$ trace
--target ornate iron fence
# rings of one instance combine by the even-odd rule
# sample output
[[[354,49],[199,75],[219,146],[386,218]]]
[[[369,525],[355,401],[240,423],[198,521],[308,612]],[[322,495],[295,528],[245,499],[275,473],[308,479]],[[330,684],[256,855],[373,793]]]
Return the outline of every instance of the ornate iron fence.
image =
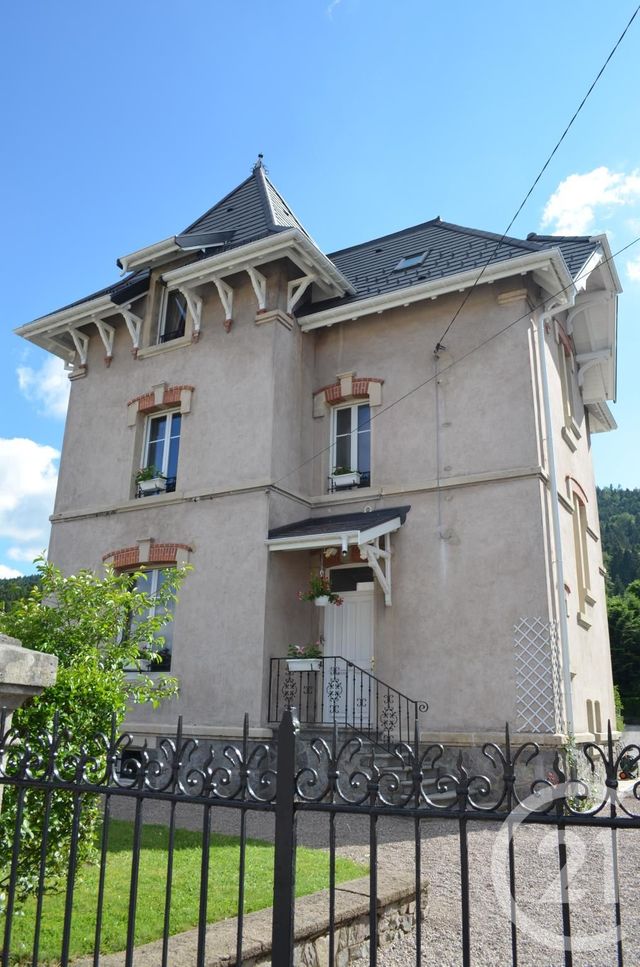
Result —
[[[411,741],[420,715],[428,710],[427,702],[414,700],[350,661],[340,656],[327,656],[320,658],[303,660],[282,658],[271,658],[270,666],[268,719],[270,723],[278,723],[286,709],[296,708],[300,723],[306,727],[339,725],[390,751],[398,743]]]
[[[573,966],[575,938],[568,830],[608,830],[608,854],[613,892],[604,963],[625,965],[625,949],[618,856],[618,834],[640,829],[640,782],[631,783],[627,798],[621,797],[619,775],[637,771],[640,747],[616,748],[610,728],[605,744],[590,743],[569,758],[570,770],[558,754],[551,770],[534,742],[515,746],[507,728],[503,745],[489,742],[470,755],[435,744],[421,746],[416,722],[412,743],[398,743],[390,756],[357,735],[341,740],[337,722],[329,734],[302,741],[294,709],[283,712],[275,746],[250,742],[247,715],[241,742],[218,747],[184,735],[180,722],[174,737],[160,739],[156,748],[132,749],[131,735],[97,735],[85,753],[68,755],[66,734],[55,725],[50,735],[28,737],[0,723],[0,786],[4,789],[6,813],[16,819],[10,855],[0,857],[4,889],[2,966],[13,964],[12,939],[19,885],[23,819],[34,794],[41,796],[43,821],[36,908],[30,954],[22,963],[38,964],[42,921],[42,897],[47,878],[51,832],[46,820],[55,796],[67,796],[72,829],[68,848],[60,964],[69,964],[81,818],[86,803],[98,796],[102,809],[92,964],[99,967],[104,921],[106,862],[114,803],[131,803],[133,834],[127,910],[127,929],[122,961],[128,967],[134,963],[135,927],[139,909],[140,853],[145,815],[152,804],[164,803],[168,811],[163,926],[158,964],[169,965],[173,881],[172,875],[178,806],[198,810],[202,833],[195,964],[203,966],[216,951],[206,949],[212,815],[234,810],[240,821],[235,962],[243,963],[247,821],[250,813],[273,813],[275,818],[271,963],[277,967],[292,967],[294,955],[295,879],[298,818],[310,813],[326,820],[328,833],[327,954],[330,967],[340,964],[336,942],[336,848],[338,827],[360,815],[367,828],[369,861],[368,964],[378,964],[380,937],[378,903],[380,828],[386,821],[402,820],[411,849],[416,917],[410,960],[418,966],[432,962],[423,943],[428,914],[422,910],[423,842],[433,820],[440,819],[454,837],[459,857],[459,928],[463,967],[473,965],[470,828],[499,828],[507,833],[503,850],[507,882],[509,956],[499,962],[518,965],[524,924],[521,914],[517,860],[533,861],[519,854],[518,827],[547,827],[555,839],[552,860],[560,877],[557,899],[562,925],[562,963]],[[549,962],[543,949],[537,963]]]

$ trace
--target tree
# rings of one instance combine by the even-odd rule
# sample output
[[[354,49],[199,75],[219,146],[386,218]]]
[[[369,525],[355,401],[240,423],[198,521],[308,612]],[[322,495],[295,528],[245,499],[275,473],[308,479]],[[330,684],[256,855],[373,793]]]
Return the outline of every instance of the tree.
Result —
[[[0,609],[8,610],[18,602],[26,598],[38,581],[38,575],[30,575],[21,577],[0,579]]]
[[[640,698],[640,580],[634,580],[626,589],[623,594],[610,597],[608,603],[609,625],[614,682],[619,686],[623,700],[628,697]]]
[[[134,575],[109,572],[102,578],[87,570],[66,578],[54,565],[39,561],[39,585],[33,588],[28,598],[0,616],[0,631],[21,640],[24,647],[56,655],[59,661],[57,682],[14,713],[12,726],[19,735],[8,764],[27,744],[36,755],[47,750],[55,724],[60,743],[56,762],[63,763],[64,778],[73,779],[78,756],[95,756],[95,776],[106,767],[106,745],[95,736],[109,734],[113,722],[119,728],[131,703],[158,703],[176,694],[178,682],[167,676],[142,670],[158,660],[164,641],[161,628],[172,618],[168,606],[174,600],[185,569],[169,569],[161,588],[155,595],[139,590],[144,571]],[[24,818],[21,826],[17,897],[22,900],[37,889],[44,819],[45,795],[30,788],[24,798]],[[51,797],[45,887],[54,889],[67,872],[75,799],[71,792],[56,790]],[[6,885],[18,800],[16,787],[6,786],[0,816],[0,890]],[[82,798],[78,864],[92,858],[100,813],[95,797]]]

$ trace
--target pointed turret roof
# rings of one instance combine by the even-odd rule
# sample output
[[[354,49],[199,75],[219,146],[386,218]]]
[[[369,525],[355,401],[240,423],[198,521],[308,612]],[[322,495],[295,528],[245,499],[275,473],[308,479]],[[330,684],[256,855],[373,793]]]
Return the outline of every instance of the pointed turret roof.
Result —
[[[285,200],[268,177],[260,154],[249,177],[190,225],[178,236],[181,246],[188,247],[190,238],[215,233],[229,234],[229,244],[234,247],[290,228],[296,228],[310,239],[309,234],[293,213]]]

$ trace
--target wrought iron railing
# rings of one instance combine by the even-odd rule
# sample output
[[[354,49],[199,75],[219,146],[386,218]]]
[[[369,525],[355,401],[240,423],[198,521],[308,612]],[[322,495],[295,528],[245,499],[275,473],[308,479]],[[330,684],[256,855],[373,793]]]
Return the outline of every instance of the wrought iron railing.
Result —
[[[302,660],[308,667],[301,666],[299,659],[271,658],[269,689],[269,722],[279,722],[285,710],[296,707],[301,724],[305,726],[334,725],[351,730],[384,748],[390,748],[397,743],[411,741],[419,715],[428,710],[427,702],[412,699],[359,666],[340,656],[326,656],[320,659]]]

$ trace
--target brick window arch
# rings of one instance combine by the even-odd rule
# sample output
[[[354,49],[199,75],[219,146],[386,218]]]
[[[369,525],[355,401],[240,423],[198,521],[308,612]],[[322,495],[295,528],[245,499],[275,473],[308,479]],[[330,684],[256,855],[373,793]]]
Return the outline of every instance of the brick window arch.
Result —
[[[103,562],[110,565],[116,570],[129,570],[143,565],[147,567],[169,566],[187,563],[190,554],[193,550],[192,546],[186,543],[164,542],[157,542],[153,539],[139,540],[136,544],[107,552],[102,558]]]

